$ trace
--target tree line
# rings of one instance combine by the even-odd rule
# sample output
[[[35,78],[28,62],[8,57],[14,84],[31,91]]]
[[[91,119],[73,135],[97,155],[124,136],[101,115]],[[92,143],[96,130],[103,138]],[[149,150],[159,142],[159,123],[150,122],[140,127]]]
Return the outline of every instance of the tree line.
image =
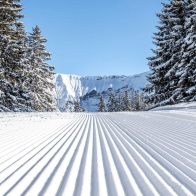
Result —
[[[103,96],[100,96],[99,101],[98,108],[98,112],[112,112],[131,111],[136,111],[145,110],[147,106],[145,103],[144,97],[144,93],[133,89],[132,89],[129,91],[125,90],[123,93],[119,94],[115,94],[114,92],[110,93],[109,98],[106,100],[105,101]]]
[[[46,49],[46,44],[47,40],[42,36],[40,28],[36,25],[30,34],[26,33],[24,24],[20,20],[24,17],[21,13],[23,9],[20,0],[0,0],[0,111],[23,111],[21,112],[30,111],[55,111],[55,102],[52,93],[54,89],[53,79],[54,73],[54,66],[47,64],[51,57],[51,54]]]

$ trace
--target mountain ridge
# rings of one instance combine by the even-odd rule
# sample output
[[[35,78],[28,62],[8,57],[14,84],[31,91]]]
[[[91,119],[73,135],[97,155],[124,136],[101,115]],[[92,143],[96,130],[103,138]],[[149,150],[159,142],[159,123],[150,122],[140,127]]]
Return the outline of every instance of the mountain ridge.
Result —
[[[64,107],[68,101],[70,104],[79,99],[81,100],[81,104],[86,111],[95,111],[97,107],[99,95],[103,95],[107,98],[109,94],[112,91],[120,93],[124,89],[128,90],[132,88],[136,90],[140,90],[148,83],[146,77],[150,72],[144,72],[144,73],[132,75],[132,76],[119,75],[103,76],[81,76],[73,74],[61,74],[59,73],[55,75],[55,80],[56,90],[55,95],[57,100],[57,104],[60,110],[68,110]]]

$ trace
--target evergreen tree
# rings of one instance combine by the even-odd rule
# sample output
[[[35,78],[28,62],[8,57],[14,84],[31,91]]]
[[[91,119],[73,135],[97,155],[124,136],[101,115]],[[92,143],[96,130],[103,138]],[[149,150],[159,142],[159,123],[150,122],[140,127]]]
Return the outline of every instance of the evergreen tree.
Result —
[[[189,0],[187,1],[186,12],[186,18],[185,22],[186,36],[184,40],[184,43],[182,47],[182,58],[181,62],[178,66],[178,70],[176,74],[180,79],[177,85],[177,88],[175,92],[177,95],[177,100],[180,101],[191,101],[196,100],[196,1],[194,0]]]
[[[120,92],[117,96],[116,94],[116,109],[117,107],[116,111],[118,112],[122,111],[122,105],[121,107],[122,103],[122,96]]]
[[[124,96],[122,98],[122,102],[121,107],[122,111],[130,111],[131,110],[131,106],[130,101],[128,94],[128,92],[127,89],[124,93]]]
[[[28,75],[30,67],[27,50],[28,50],[28,46],[27,37],[23,26],[19,26],[18,28],[17,26],[17,40],[15,44],[10,48],[12,55],[13,53],[13,57],[14,58],[10,59],[10,65],[12,62],[15,67],[15,69],[11,71],[10,72],[10,76],[12,81],[14,80],[14,90],[17,102],[14,111],[32,111],[31,107],[30,103],[31,103],[30,95],[30,91],[28,83],[29,79]]]
[[[171,59],[171,53],[169,32],[169,28],[167,20],[168,11],[166,10],[170,7],[169,6],[168,4],[163,4],[163,8],[162,13],[161,13],[157,15],[160,21],[160,23],[158,27],[158,32],[153,35],[154,43],[156,46],[156,50],[151,50],[154,54],[154,56],[148,58],[149,62],[148,63],[151,70],[151,74],[149,74],[148,79],[150,83],[144,90],[148,93],[148,96],[146,97],[146,101],[155,104],[160,102],[164,100],[165,99],[165,95],[164,94],[166,89],[168,88],[167,83],[164,78],[167,71],[164,67],[165,63],[169,59]]]
[[[117,103],[117,101],[115,97],[114,93],[111,93],[109,96],[108,102],[107,105],[107,111],[110,112],[116,112],[118,108]]]
[[[80,103],[79,99],[78,101],[77,99],[74,103],[74,112],[83,112],[85,110],[81,107]]]
[[[145,110],[147,106],[145,102],[145,99],[144,92],[132,89],[131,90],[130,95],[130,99],[131,111],[138,111]]]
[[[54,87],[55,87],[53,82],[54,72],[54,67],[48,64],[47,61],[50,60],[51,55],[46,50],[46,49],[45,45],[47,41],[42,35],[39,27],[37,25],[33,30],[29,37],[29,47],[31,48],[30,55],[30,62],[31,68],[29,71],[29,76],[31,80],[29,82],[30,89],[31,93],[32,103],[32,108],[36,111],[54,111],[55,109],[55,102],[52,93],[54,91]]]
[[[185,24],[185,0],[173,0],[168,4],[163,4],[163,8],[162,13],[158,15],[160,21],[160,25],[158,27],[158,32],[154,34],[154,43],[156,46],[156,50],[153,50],[154,56],[149,58],[149,64],[151,71],[151,73],[148,78],[150,85],[146,87],[145,91],[149,93],[149,94],[146,100],[147,102],[156,104],[159,103],[174,103],[176,98],[176,94],[173,94],[176,88],[179,78],[176,74],[177,69],[182,57],[181,51],[181,47],[182,47],[185,34],[184,24]]]
[[[168,100],[165,100],[165,103],[176,103],[178,94],[177,86],[180,79],[179,75],[175,73],[179,72],[179,66],[181,63],[183,54],[182,51],[182,47],[184,44],[184,42],[186,34],[185,22],[186,14],[186,1],[184,0],[174,0],[172,1],[171,2],[171,7],[169,11],[170,13],[170,18],[169,18],[171,25],[171,36],[173,40],[172,51],[172,56],[170,68],[168,72],[167,72],[165,76],[166,80],[168,80],[169,84],[169,96]]]
[[[64,108],[60,108],[60,111],[65,112],[74,112],[74,103],[71,101],[66,101],[65,106]]]
[[[0,34],[0,111],[28,111],[28,103],[29,97],[28,92],[25,88],[23,84],[25,75],[27,71],[28,62],[26,60],[26,36],[24,32],[24,28],[23,24],[19,21],[23,16],[21,15],[22,7],[19,0],[0,0]]]
[[[143,92],[140,92],[139,95],[139,110],[144,110],[148,107],[147,106],[145,103],[145,97]]]
[[[132,111],[136,111],[140,110],[139,96],[139,92],[134,90],[135,89],[131,89],[130,102],[130,107]]]
[[[104,101],[103,96],[100,96],[99,104],[98,109],[99,112],[105,112],[106,110]]]

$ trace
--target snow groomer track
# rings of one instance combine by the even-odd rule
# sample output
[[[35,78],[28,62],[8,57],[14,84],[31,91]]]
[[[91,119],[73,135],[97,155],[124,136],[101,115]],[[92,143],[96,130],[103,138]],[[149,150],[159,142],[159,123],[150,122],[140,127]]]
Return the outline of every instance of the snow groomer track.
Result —
[[[103,196],[108,195],[112,196],[135,195],[196,195],[196,113],[184,111],[156,111],[152,112],[118,113],[100,113],[62,114],[58,113],[26,114],[0,114],[0,195],[44,195],[48,196],[59,195],[71,196],[72,195],[94,196],[98,195]]]

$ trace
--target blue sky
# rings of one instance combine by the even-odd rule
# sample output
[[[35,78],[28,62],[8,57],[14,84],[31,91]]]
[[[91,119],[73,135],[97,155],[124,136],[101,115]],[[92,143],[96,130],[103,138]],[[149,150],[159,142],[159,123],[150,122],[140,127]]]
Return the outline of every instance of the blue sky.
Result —
[[[151,56],[151,48],[153,48],[152,39],[153,34],[156,30],[157,20],[156,14],[162,9],[161,2],[168,2],[164,0],[82,0],[23,0],[25,18],[24,19],[27,31],[30,32],[33,26],[37,24],[41,27],[43,35],[48,39],[47,48],[52,54],[52,59],[51,63],[56,66],[56,72],[83,75],[131,75],[147,71],[148,67],[146,57]]]

